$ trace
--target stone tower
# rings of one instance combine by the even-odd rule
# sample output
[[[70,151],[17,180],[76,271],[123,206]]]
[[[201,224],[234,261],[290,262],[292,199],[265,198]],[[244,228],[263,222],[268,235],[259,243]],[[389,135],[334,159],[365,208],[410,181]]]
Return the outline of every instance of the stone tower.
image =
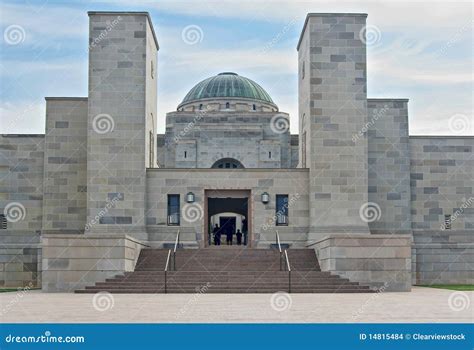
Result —
[[[368,194],[368,160],[367,135],[354,143],[353,137],[367,125],[366,67],[366,46],[363,39],[367,14],[308,14],[298,45],[299,77],[300,160],[300,166],[310,168],[310,226],[308,240],[313,242],[329,233],[369,233],[368,224],[360,218],[359,211],[366,206]]]
[[[138,239],[146,239],[145,218],[146,169],[156,165],[156,155],[154,151],[156,143],[156,99],[157,59],[158,44],[149,15],[144,12],[89,12],[90,23],[89,54],[89,83],[87,153],[87,217],[86,232],[98,233],[102,232],[130,234]]]

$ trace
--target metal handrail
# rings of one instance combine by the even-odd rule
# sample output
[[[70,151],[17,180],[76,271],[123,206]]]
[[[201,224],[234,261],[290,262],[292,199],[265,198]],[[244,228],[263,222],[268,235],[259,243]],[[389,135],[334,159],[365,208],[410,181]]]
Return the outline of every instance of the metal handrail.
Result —
[[[174,247],[173,254],[173,270],[176,271],[176,251],[179,244],[180,230],[178,230],[177,233]]]
[[[171,254],[171,248],[170,250],[169,248],[168,253],[165,266],[164,273],[164,292],[167,293],[167,273],[169,265],[169,262]]]
[[[279,234],[277,229],[276,232],[276,243],[278,247],[279,251],[280,269],[281,272],[283,270],[282,266],[282,262],[283,256]]]
[[[291,267],[289,261],[288,254],[286,249],[284,252],[286,260],[286,264],[288,271],[289,284],[288,285],[288,292],[291,293]]]

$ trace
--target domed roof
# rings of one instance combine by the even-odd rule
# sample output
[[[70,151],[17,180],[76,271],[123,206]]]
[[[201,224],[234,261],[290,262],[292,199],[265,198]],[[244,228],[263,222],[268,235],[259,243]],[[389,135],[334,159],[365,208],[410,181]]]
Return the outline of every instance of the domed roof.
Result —
[[[178,107],[178,108],[185,104],[197,101],[195,100],[218,98],[240,98],[258,100],[275,106],[275,105],[268,93],[258,84],[252,80],[232,72],[224,72],[206,79],[200,82],[191,89]]]

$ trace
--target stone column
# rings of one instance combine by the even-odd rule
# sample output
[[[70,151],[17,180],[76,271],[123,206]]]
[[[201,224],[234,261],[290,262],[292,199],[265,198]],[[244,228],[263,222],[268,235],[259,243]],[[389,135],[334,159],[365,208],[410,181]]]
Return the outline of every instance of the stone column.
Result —
[[[156,65],[158,45],[148,13],[132,12],[89,12],[90,24],[89,55],[89,93],[88,118],[87,193],[88,191],[86,233],[108,232],[113,233],[126,233],[140,239],[146,239],[145,217],[146,168],[150,166],[150,148],[155,139],[156,129]]]
[[[299,150],[306,149],[306,165],[310,170],[310,223],[309,242],[331,233],[369,233],[368,224],[360,218],[359,210],[367,204],[368,190],[368,163],[367,138],[365,134],[356,144],[351,138],[365,127],[367,122],[366,69],[366,45],[363,39],[367,14],[343,14],[308,14],[298,46],[299,60],[299,98],[300,118],[303,122],[302,131],[306,133],[306,145]]]

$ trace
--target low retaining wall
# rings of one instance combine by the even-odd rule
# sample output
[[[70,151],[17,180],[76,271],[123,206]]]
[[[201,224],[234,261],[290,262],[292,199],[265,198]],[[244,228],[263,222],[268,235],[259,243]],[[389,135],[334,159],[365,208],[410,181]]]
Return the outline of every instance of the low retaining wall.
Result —
[[[380,291],[411,291],[411,247],[412,239],[411,235],[386,235],[334,234],[326,237],[311,245],[315,249],[322,271],[329,271],[351,280],[371,287]]]
[[[32,244],[23,243],[19,244],[2,244],[0,248],[0,287],[9,288],[24,288],[22,287],[35,288],[41,286],[41,249],[38,243]]]
[[[474,232],[470,231],[463,231],[459,232],[451,231],[425,231],[423,232],[414,232],[414,243],[412,251],[413,255],[413,284],[423,285],[440,284],[474,284],[474,279],[473,267],[474,265]]]
[[[127,235],[93,234],[79,234],[75,235],[63,234],[50,234],[42,236],[42,252],[43,256],[42,287],[43,292],[70,292],[109,278],[127,271],[133,271],[141,249],[146,245]]]

